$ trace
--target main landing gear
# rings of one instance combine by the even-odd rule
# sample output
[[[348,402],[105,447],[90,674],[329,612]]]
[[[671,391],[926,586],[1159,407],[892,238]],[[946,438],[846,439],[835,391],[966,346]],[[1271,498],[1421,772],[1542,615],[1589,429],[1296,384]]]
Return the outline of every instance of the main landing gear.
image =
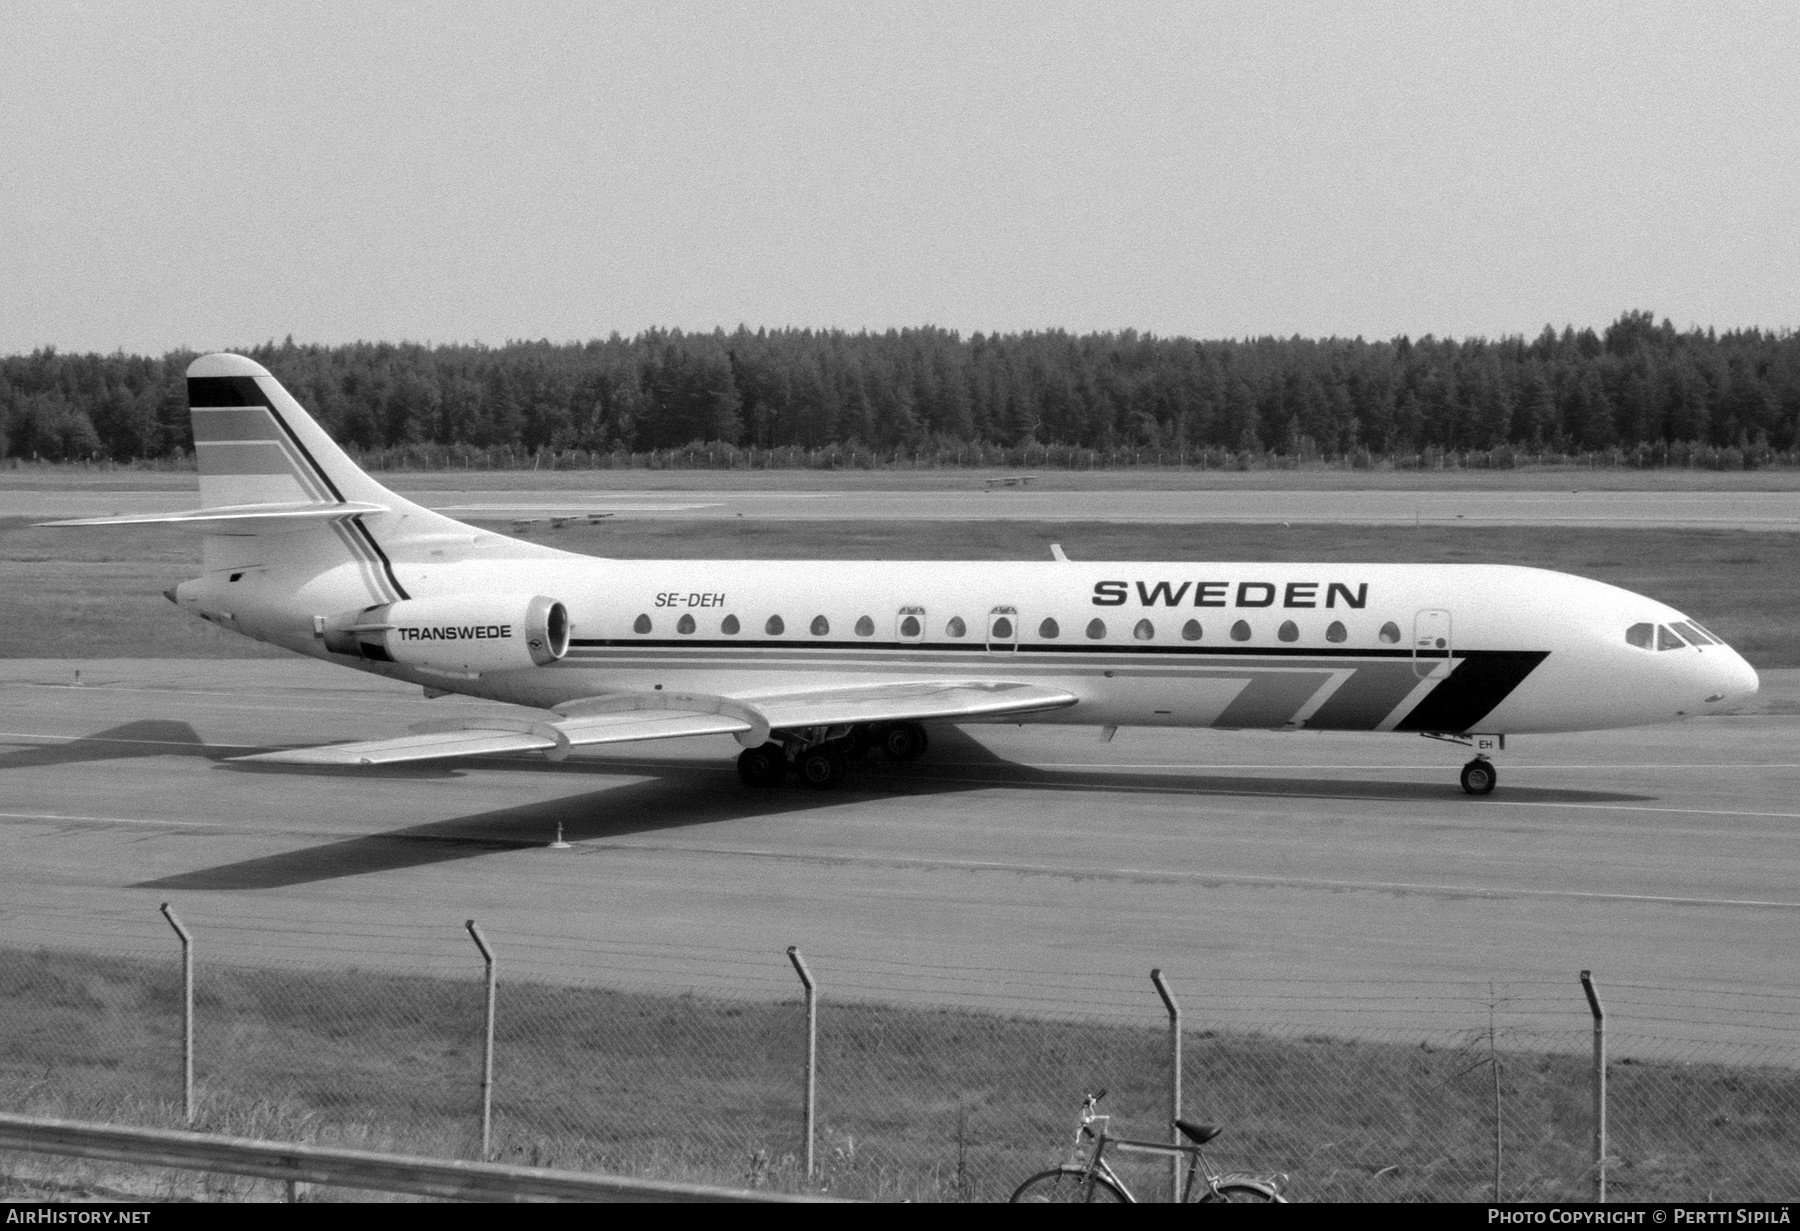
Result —
[[[807,739],[800,733],[785,733],[782,742],[773,741],[742,751],[736,762],[741,781],[752,787],[771,788],[782,784],[791,770],[800,781],[814,789],[829,789],[841,785],[848,775],[848,763],[873,747],[879,747],[889,760],[904,762],[919,759],[929,743],[924,726],[911,721],[881,724],[863,724],[830,738]]]

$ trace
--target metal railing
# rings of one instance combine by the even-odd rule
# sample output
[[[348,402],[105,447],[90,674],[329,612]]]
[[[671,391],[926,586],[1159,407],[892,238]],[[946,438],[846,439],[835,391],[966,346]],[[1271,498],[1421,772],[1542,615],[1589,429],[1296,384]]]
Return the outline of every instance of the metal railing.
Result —
[[[0,1149],[44,1153],[139,1166],[234,1174],[286,1182],[291,1197],[297,1183],[402,1193],[458,1201],[688,1202],[754,1203],[833,1200],[828,1198],[619,1177],[483,1162],[433,1159],[338,1148],[216,1136],[195,1132],[76,1122],[0,1113]]]

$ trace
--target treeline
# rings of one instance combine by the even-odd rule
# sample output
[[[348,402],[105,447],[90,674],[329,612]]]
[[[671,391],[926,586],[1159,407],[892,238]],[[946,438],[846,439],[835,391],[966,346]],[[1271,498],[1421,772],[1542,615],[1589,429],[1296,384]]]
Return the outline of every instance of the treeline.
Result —
[[[961,335],[933,328],[858,334],[812,330],[658,331],[585,343],[475,346],[265,344],[245,351],[272,370],[336,437],[378,464],[444,465],[559,464],[846,465],[941,464],[1111,465],[1149,462],[1220,465],[1321,460],[1357,464],[1514,464],[1518,459],[1603,458],[1630,465],[1758,465],[1800,457],[1800,337],[1790,332],[1678,330],[1647,312],[1628,312],[1602,331],[1546,328],[1537,338],[1200,341],[1126,333]],[[48,349],[0,359],[0,456],[49,460],[178,461],[192,451],[182,375],[192,356],[67,355]]]

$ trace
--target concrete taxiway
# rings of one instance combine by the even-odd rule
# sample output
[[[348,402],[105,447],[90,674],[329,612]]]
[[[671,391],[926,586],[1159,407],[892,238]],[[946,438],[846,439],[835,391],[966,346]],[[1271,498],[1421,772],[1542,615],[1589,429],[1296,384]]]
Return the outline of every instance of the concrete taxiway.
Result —
[[[173,953],[157,904],[170,900],[200,937],[204,960],[322,964],[468,973],[476,968],[461,922],[477,917],[500,950],[508,975],[775,997],[794,992],[783,949],[800,944],[834,998],[920,1000],[1043,1013],[1157,1012],[1144,975],[1159,965],[1185,993],[1191,1023],[1332,1030],[1413,1030],[1435,1014],[1474,1026],[1490,993],[1540,1005],[1546,1028],[1578,1042],[1587,1020],[1575,973],[1591,967],[1614,992],[1616,1018],[1661,1016],[1658,1037],[1793,1046],[1787,1014],[1800,1000],[1800,672],[1768,672],[1755,712],[1632,731],[1512,740],[1493,797],[1469,799],[1455,785],[1463,750],[1411,737],[1123,731],[1109,744],[1090,728],[942,728],[927,759],[909,766],[866,760],[848,789],[753,791],[737,783],[729,739],[637,745],[551,764],[528,756],[374,772],[256,771],[226,761],[245,751],[397,733],[416,721],[497,708],[300,661],[0,661],[0,913],[7,945]]]

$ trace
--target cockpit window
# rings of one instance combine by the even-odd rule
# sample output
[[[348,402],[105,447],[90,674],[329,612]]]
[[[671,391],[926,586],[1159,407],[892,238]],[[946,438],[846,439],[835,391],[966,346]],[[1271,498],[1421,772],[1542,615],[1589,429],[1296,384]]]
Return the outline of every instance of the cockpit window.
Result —
[[[1626,630],[1625,638],[1629,644],[1641,649],[1649,650],[1654,648],[1654,625],[1647,623],[1639,623],[1631,626]]]
[[[1658,625],[1657,630],[1657,650],[1664,651],[1685,648],[1685,643],[1672,631],[1666,626]]]
[[[1726,644],[1718,635],[1712,633],[1696,622],[1691,620],[1687,622],[1713,642],[1722,646]]]
[[[1672,628],[1692,644],[1699,646],[1714,643],[1714,639],[1690,622],[1673,622]]]

